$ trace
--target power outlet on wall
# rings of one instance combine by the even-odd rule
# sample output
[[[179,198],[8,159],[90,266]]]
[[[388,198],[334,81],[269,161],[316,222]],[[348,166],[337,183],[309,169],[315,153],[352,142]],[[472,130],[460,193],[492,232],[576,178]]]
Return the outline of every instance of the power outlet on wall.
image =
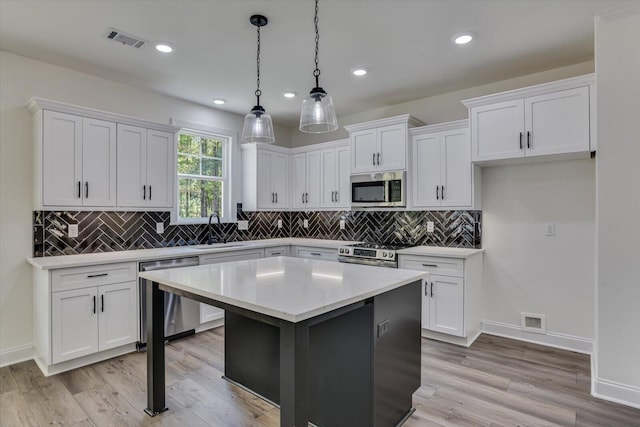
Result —
[[[309,224],[308,219],[304,219],[303,222],[303,228],[308,228],[309,226]]]
[[[79,232],[78,228],[78,224],[69,224],[68,227],[68,237],[69,237],[73,238],[78,237]]]
[[[241,220],[237,222],[238,228],[238,230],[245,231],[249,229],[249,221],[243,220]]]
[[[346,228],[346,221],[342,219],[339,222],[340,230],[345,230]]]
[[[156,225],[156,232],[159,234],[163,234],[165,230],[164,229],[164,223],[162,222],[157,222]]]
[[[427,232],[429,233],[433,233],[434,231],[434,222],[432,221],[428,221],[426,224]]]
[[[281,219],[278,219],[277,222],[277,228],[279,229],[283,228],[283,223]]]

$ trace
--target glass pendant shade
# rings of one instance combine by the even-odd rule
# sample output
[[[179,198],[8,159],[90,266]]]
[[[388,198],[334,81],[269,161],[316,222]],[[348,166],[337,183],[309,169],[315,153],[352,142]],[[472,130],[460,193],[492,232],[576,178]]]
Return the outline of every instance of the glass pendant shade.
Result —
[[[319,93],[314,90],[303,100],[301,111],[299,128],[301,132],[310,133],[323,133],[335,131],[338,127],[337,120],[331,96],[325,93]]]
[[[245,117],[242,135],[242,143],[275,143],[275,138],[271,116],[269,114],[265,113],[263,108],[259,106],[255,106]]]

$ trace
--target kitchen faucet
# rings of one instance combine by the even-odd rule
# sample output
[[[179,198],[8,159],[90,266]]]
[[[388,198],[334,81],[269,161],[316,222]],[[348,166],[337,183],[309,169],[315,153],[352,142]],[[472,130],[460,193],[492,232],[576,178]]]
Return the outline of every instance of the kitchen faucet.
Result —
[[[208,237],[207,244],[210,244],[209,245],[213,243],[213,240],[211,230],[211,226],[212,218],[214,215],[217,219],[217,223],[220,230],[222,232],[221,228],[221,224],[219,215],[217,212],[213,212],[209,217],[208,223],[208,227],[207,231],[208,233]],[[222,243],[227,243],[226,238],[222,237]]]

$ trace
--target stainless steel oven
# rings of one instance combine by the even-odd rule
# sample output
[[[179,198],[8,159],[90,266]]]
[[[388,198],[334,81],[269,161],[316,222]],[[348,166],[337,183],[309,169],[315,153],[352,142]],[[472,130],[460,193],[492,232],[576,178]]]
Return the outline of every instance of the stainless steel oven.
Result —
[[[405,181],[406,172],[402,171],[396,172],[389,172],[353,175],[351,177],[351,207],[402,207],[406,206],[405,197],[406,194]]]

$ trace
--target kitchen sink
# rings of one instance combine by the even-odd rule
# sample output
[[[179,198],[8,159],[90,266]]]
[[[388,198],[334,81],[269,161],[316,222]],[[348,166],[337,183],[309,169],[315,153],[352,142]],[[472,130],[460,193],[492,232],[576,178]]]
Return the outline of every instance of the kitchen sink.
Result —
[[[200,250],[221,249],[226,248],[239,247],[244,246],[243,244],[233,243],[214,243],[210,244],[203,244],[186,246],[185,248],[189,249]]]

